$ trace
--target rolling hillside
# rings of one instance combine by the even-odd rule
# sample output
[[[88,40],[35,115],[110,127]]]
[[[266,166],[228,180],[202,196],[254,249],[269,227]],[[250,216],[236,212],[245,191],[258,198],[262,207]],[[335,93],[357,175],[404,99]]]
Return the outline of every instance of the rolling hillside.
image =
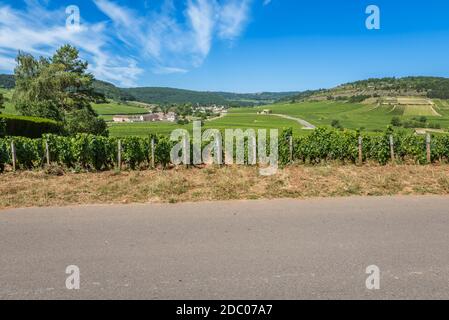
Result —
[[[151,106],[144,102],[164,104],[180,103],[223,104],[232,105],[230,101],[240,98],[242,103],[233,108],[227,116],[206,123],[206,127],[215,128],[279,128],[292,127],[297,135],[308,134],[301,124],[302,119],[314,126],[334,126],[351,129],[362,129],[369,132],[383,131],[393,123],[403,128],[447,131],[449,127],[449,99],[445,99],[449,78],[414,77],[398,79],[393,78],[371,79],[342,85],[332,89],[306,91],[291,97],[289,93],[238,94],[222,92],[203,92],[166,88],[141,88],[121,89],[106,82],[96,81],[95,85],[98,91],[110,97],[106,103],[92,105],[102,118],[111,121],[114,114],[138,114],[150,112]],[[111,135],[146,135],[151,132],[168,133],[179,125],[171,123],[132,123],[128,124],[110,124]],[[10,101],[12,90],[0,89],[6,98],[6,108],[3,113],[15,113],[14,107]],[[0,86],[11,86],[11,77],[0,77]],[[257,114],[267,109],[273,114],[267,115]],[[251,106],[244,107],[244,101]]]
[[[424,97],[434,99],[449,99],[449,78],[435,77],[406,77],[402,78],[384,78],[363,80],[345,84],[329,89],[323,89],[301,93],[286,100],[295,101],[300,101],[307,100],[312,101],[335,100],[346,100],[350,102],[361,102],[370,98],[407,96],[418,97]]]
[[[94,87],[97,92],[103,94],[106,98],[118,101],[134,101],[152,104],[208,104],[225,105],[237,107],[246,106],[254,106],[274,103],[279,100],[299,93],[297,92],[281,92],[279,93],[273,92],[253,93],[239,94],[240,93],[196,91],[172,88],[158,87],[120,88],[110,83],[99,80],[94,81]],[[13,75],[0,75],[0,88],[5,88],[9,89],[14,88],[15,80]]]

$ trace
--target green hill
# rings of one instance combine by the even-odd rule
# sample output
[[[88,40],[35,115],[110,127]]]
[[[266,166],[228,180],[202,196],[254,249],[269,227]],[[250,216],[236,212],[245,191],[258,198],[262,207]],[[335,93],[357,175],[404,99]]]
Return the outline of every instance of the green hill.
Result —
[[[229,102],[220,95],[210,92],[200,92],[188,90],[157,87],[142,87],[140,88],[136,88],[120,89],[124,92],[134,97],[134,100],[146,103],[163,104],[181,104],[185,103],[200,104],[210,104],[225,105]]]
[[[11,89],[15,87],[15,80],[13,75],[0,74],[0,88]]]
[[[117,101],[132,101],[136,100],[135,97],[128,93],[124,90],[120,88],[119,88],[112,84],[104,81],[96,80],[95,82],[94,80],[94,85],[95,91],[102,94],[109,99],[111,99]]]
[[[306,95],[302,93],[291,98],[288,100],[306,100],[313,101],[334,100],[341,101],[346,100],[353,103],[362,102],[370,98],[407,96],[416,97],[424,97],[434,99],[449,99],[449,78],[437,77],[411,77],[393,78],[375,78],[348,83],[329,89],[322,89],[310,92]]]
[[[237,107],[248,106],[254,106],[274,103],[279,100],[299,93],[297,92],[281,92],[245,93],[245,94],[225,92],[207,92],[161,87],[120,88],[108,82],[97,80],[94,83],[95,91],[103,95],[107,98],[117,101],[136,101],[151,104],[185,104],[189,103],[196,104],[208,104],[225,105]],[[15,81],[13,75],[0,75],[0,88],[5,88],[9,89],[14,88]]]

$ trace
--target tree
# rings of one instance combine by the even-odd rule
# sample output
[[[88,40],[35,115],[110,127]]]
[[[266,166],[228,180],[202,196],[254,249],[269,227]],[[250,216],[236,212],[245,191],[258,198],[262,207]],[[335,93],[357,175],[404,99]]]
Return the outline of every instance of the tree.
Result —
[[[173,110],[173,106],[172,105],[168,105],[164,104],[165,105],[160,105],[156,108],[165,115],[172,111]]]
[[[0,112],[1,114],[1,109],[5,108],[4,107],[4,98],[2,94],[0,92]]]
[[[98,94],[94,92],[93,83],[94,79],[93,75],[87,72],[88,63],[79,59],[79,50],[69,45],[65,45],[56,51],[53,57],[36,59],[31,55],[20,52],[16,60],[18,65],[15,69],[16,87],[13,97],[13,101],[17,109],[22,115],[43,117],[63,122],[69,135],[79,132],[107,134],[106,125],[103,120],[97,118],[98,116],[92,108],[90,104],[98,99]],[[80,123],[73,125],[77,121],[82,121],[89,124]]]
[[[107,136],[108,132],[107,125],[105,121],[97,117],[93,117],[91,112],[86,108],[80,109],[67,114],[65,122],[65,128],[67,132],[76,133],[88,133],[96,135],[103,135]]]

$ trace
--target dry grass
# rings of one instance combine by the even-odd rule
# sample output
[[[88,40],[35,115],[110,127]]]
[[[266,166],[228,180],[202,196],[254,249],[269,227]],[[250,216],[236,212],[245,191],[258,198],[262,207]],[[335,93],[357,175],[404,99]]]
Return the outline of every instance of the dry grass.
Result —
[[[163,202],[168,203],[191,201],[246,199],[258,199],[357,196],[449,194],[449,166],[380,166],[370,165],[361,167],[351,166],[331,165],[327,166],[293,166],[280,170],[277,175],[269,177],[259,177],[257,167],[210,167],[202,169],[177,169],[161,171],[81,173],[66,173],[61,176],[49,175],[42,171],[32,172],[7,173],[0,176],[0,208],[40,206],[58,206],[82,204],[110,204]]]

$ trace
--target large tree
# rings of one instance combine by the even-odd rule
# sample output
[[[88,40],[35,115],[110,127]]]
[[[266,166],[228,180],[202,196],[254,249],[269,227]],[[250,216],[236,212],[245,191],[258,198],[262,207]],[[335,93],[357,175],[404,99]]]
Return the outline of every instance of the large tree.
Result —
[[[57,50],[53,57],[36,59],[31,54],[19,53],[15,70],[16,85],[13,100],[18,111],[23,115],[44,117],[64,122],[68,134],[84,133],[107,134],[106,124],[98,116],[92,108],[91,103],[98,99],[98,94],[94,92],[93,86],[94,76],[87,72],[88,63],[79,59],[79,51],[70,45],[66,45]],[[83,121],[87,124],[72,125],[78,121]]]
[[[4,107],[4,98],[2,94],[0,92],[0,112],[1,114],[1,109],[5,108]]]

